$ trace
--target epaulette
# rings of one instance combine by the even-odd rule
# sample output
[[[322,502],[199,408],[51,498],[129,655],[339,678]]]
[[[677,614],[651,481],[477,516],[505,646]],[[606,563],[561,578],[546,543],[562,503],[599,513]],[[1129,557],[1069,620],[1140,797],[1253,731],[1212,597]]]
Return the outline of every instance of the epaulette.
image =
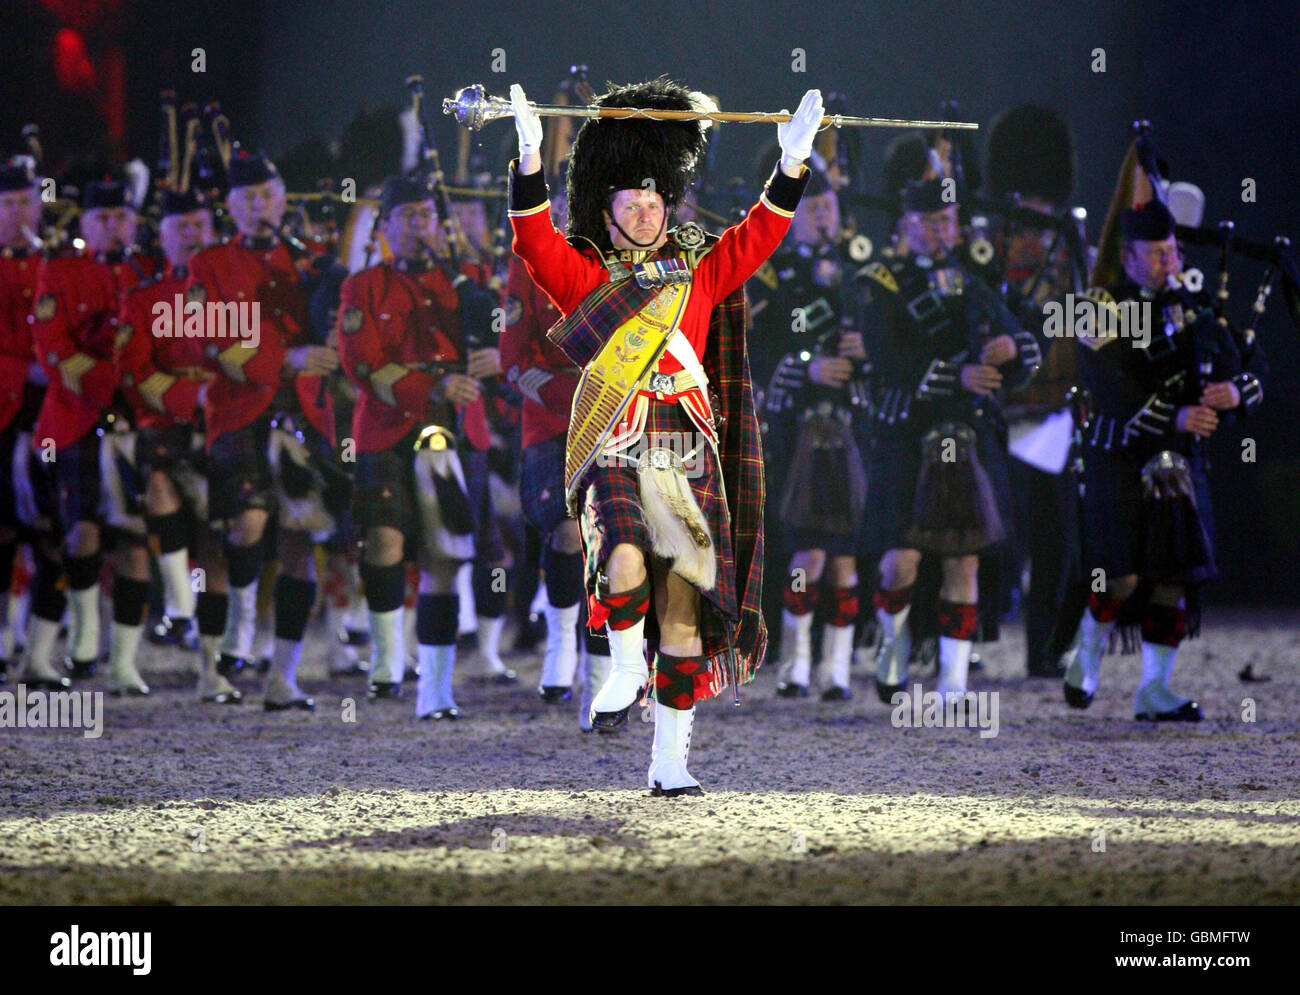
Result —
[[[858,271],[854,279],[866,277],[873,279],[892,293],[899,293],[899,287],[893,272],[890,268],[880,261],[876,261],[868,264]]]

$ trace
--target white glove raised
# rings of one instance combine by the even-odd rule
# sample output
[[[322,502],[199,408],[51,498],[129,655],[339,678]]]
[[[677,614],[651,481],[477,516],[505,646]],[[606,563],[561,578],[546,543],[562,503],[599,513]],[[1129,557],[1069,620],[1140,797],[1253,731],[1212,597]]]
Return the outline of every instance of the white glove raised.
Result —
[[[778,140],[783,153],[783,160],[790,165],[800,164],[811,156],[814,139],[821,126],[821,120],[824,115],[822,96],[820,90],[813,89],[806,92],[790,121],[778,124]]]
[[[540,118],[529,102],[520,84],[513,84],[510,89],[510,95],[519,143],[520,157],[539,153],[543,132]]]

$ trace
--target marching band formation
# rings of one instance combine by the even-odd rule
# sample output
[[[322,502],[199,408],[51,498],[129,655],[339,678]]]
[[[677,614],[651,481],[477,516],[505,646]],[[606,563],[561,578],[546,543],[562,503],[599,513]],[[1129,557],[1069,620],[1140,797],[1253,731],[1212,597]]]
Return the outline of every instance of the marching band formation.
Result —
[[[413,696],[418,719],[461,719],[455,676],[515,685],[501,645],[512,612],[523,649],[541,640],[540,699],[555,706],[578,697],[581,728],[615,733],[638,704],[653,705],[655,732],[647,785],[655,796],[701,793],[687,766],[696,704],[749,683],[765,658],[778,667],[777,696],[850,699],[853,663],[873,660],[875,691],[888,704],[924,671],[952,710],[966,708],[976,642],[995,640],[1009,610],[1025,618],[1028,674],[1062,680],[1066,705],[1086,709],[1100,691],[1107,650],[1141,650],[1137,720],[1198,721],[1202,710],[1173,676],[1179,644],[1198,629],[1202,586],[1216,575],[1205,441],[1261,405],[1266,368],[1255,330],[1274,280],[1296,281],[1284,244],[1262,246],[1201,224],[1199,190],[1168,178],[1147,127],[1139,128],[1095,248],[1073,194],[1075,154],[1067,125],[1046,107],[1015,107],[994,120],[981,185],[968,131],[913,129],[889,145],[879,197],[867,195],[852,135],[826,126],[841,98],[812,89],[780,122],[763,192],[745,205],[705,173],[715,102],[664,78],[593,93],[580,78],[563,88],[586,121],[542,116],[517,85],[496,116],[513,116],[519,147],[507,183],[448,187],[414,77],[404,168],[357,196],[291,196],[275,162],[230,140],[227,120],[164,102],[162,152],[152,188],[138,167],[50,178],[35,127],[0,172],[0,675],[49,691],[100,680],[113,695],[149,695],[136,663],[142,638],[195,655],[199,702],[238,705],[258,672],[265,711],[313,710],[296,677],[309,619],[321,606],[338,636],[332,676],[364,675],[374,707]],[[1245,328],[1228,317],[1227,266],[1238,254],[1268,266]],[[1184,258],[1193,244],[1219,252],[1218,292]],[[456,664],[473,629],[472,669]],[[1066,301],[1064,325],[1047,320]]]

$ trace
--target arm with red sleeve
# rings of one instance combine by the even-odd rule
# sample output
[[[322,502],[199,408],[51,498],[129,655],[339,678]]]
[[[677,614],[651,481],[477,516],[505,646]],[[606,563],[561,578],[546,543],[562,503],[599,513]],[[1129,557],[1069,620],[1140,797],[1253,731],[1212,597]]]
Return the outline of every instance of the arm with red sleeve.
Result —
[[[754,274],[778,247],[788,231],[793,215],[811,175],[805,166],[799,178],[788,177],[779,168],[775,170],[758,202],[741,222],[726,229],[695,271],[693,283],[698,290],[707,294],[715,303],[723,300]]]
[[[524,262],[529,276],[565,315],[600,283],[608,278],[607,270],[598,260],[574,248],[552,224],[549,213],[549,199],[544,175],[541,170],[528,175],[518,172],[518,161],[512,161],[510,168],[510,218],[514,234],[512,248]]]
[[[280,386],[286,349],[276,334],[260,335],[256,348],[246,345],[245,340],[236,338],[218,354],[216,366],[217,371],[230,380],[274,388]],[[227,267],[225,261],[227,246],[215,246],[198,252],[190,261],[190,275],[186,283],[185,299],[187,308],[193,301],[205,306],[208,301],[224,301],[230,298],[223,291],[223,272]],[[216,336],[215,329],[206,329],[206,312],[204,316],[205,330]]]
[[[83,350],[76,339],[70,317],[73,313],[70,303],[78,298],[70,280],[69,261],[54,258],[46,263],[38,280],[32,327],[33,342],[37,355],[45,369],[52,385],[58,386],[79,397],[90,407],[102,409],[109,405],[118,382],[118,373],[113,359],[95,356]]]
[[[385,345],[375,316],[380,309],[373,297],[382,287],[381,281],[374,275],[383,271],[377,268],[348,277],[342,285],[338,320],[340,327],[338,336],[340,361],[345,373],[357,388],[384,404],[399,409],[409,418],[422,418],[436,380],[433,374],[398,363]]]
[[[120,331],[130,330],[126,342],[118,357],[119,367],[123,377],[123,385],[131,404],[141,411],[147,407],[180,421],[189,422],[194,420],[201,385],[198,380],[176,376],[158,368],[153,357],[153,304],[156,295],[149,293],[147,287],[129,291],[124,299],[119,327]],[[168,301],[159,301],[165,306],[171,307]]]
[[[510,381],[523,396],[551,411],[567,415],[571,409],[572,397],[578,382],[578,376],[567,368],[572,364],[560,353],[557,362],[566,369],[554,369],[555,362],[548,362],[548,351],[558,352],[546,339],[537,307],[537,292],[524,266],[516,257],[511,259],[503,302],[506,318],[500,339],[501,365]]]

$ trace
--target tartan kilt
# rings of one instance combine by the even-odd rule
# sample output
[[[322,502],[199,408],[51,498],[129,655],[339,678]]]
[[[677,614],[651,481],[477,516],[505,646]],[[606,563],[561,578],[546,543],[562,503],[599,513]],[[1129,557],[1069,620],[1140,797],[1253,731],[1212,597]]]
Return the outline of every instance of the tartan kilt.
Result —
[[[52,483],[56,494],[57,508],[57,534],[64,537],[78,521],[100,523],[103,496],[100,466],[100,437],[93,428],[72,444],[58,448],[53,463],[40,463]]]
[[[544,536],[548,535],[568,517],[565,501],[564,472],[565,440],[563,435],[523,448],[520,484],[520,497],[524,515],[528,522]]]
[[[418,433],[413,431],[388,449],[358,452],[353,492],[352,515],[355,526],[363,535],[367,530],[378,527],[389,527],[402,532],[409,542],[419,539],[420,530],[414,473],[414,443]]]
[[[210,442],[208,453],[209,479],[218,483],[209,490],[209,521],[218,526],[248,510],[274,511],[275,504],[268,457],[268,447],[270,414],[264,414],[248,425],[223,434]]]
[[[597,576],[618,544],[627,543],[640,548],[649,565],[653,552],[641,501],[637,469],[632,464],[606,459],[598,461],[587,473],[583,483],[586,494],[582,532],[587,566],[587,591],[596,593]],[[712,447],[703,444],[693,462],[687,464],[689,487],[709,529],[717,560],[717,580],[713,590],[698,590],[701,600],[700,629],[706,658],[727,651],[726,620],[739,617],[729,512],[722,492],[721,476]],[[650,402],[643,441],[657,433],[695,439],[699,432],[678,403]],[[640,450],[640,444],[632,446],[633,453]]]
[[[363,537],[367,530],[378,527],[390,527],[403,532],[409,551],[419,547],[423,529],[417,494],[414,444],[420,432],[414,430],[389,449],[358,453],[353,491],[352,516],[354,526]],[[474,522],[475,559],[487,564],[499,563],[505,560],[504,542],[494,511],[489,485],[487,455],[463,444],[457,448]]]

